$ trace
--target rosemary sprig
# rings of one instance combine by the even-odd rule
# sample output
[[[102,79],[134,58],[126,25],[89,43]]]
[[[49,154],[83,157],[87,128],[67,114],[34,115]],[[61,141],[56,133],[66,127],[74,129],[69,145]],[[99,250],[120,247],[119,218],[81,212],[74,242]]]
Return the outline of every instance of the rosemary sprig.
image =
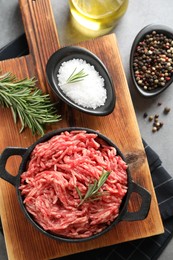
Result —
[[[56,114],[56,110],[54,106],[51,102],[49,94],[43,94],[41,90],[36,87],[36,82],[35,78],[29,78],[31,79],[26,78],[21,80],[17,80],[15,76],[9,72],[0,76],[0,106],[4,107],[11,108],[12,113],[15,124],[19,118],[21,123],[21,127],[20,132],[22,132],[25,127],[29,127],[33,134],[37,134],[42,135],[44,134],[44,126],[48,123],[52,123],[56,122],[60,120],[60,116]]]
[[[82,205],[85,201],[89,199],[93,199],[94,200],[99,198],[97,197],[103,196],[104,192],[99,192],[99,189],[103,186],[111,172],[110,171],[106,171],[104,170],[103,169],[102,174],[99,179],[100,180],[95,180],[93,184],[89,184],[88,189],[85,195],[83,197],[78,187],[76,187],[76,190],[78,194],[81,201],[80,202],[78,206]]]
[[[84,69],[82,69],[78,72],[76,72],[77,68],[76,67],[68,78],[66,82],[66,84],[71,83],[73,83],[81,81],[87,76],[89,75],[85,73]]]

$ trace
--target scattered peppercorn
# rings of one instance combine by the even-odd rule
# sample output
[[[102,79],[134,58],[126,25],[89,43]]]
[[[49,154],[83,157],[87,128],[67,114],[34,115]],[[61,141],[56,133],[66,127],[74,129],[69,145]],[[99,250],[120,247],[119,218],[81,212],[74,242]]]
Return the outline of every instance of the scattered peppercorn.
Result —
[[[152,129],[152,132],[156,132],[157,131],[157,127],[154,126]]]
[[[159,129],[163,126],[163,122],[160,122],[159,119],[159,115],[157,114],[155,114],[154,119],[152,131],[153,132],[159,131]]]
[[[160,127],[161,127],[165,124],[163,122],[160,122]]]
[[[160,122],[155,122],[155,125],[158,129],[160,126]]]
[[[151,121],[153,120],[153,116],[149,116],[148,120]]]
[[[134,73],[136,81],[139,85],[139,86],[145,90],[150,91],[156,88],[163,88],[170,80],[173,74],[173,43],[172,45],[173,40],[165,35],[161,33],[154,31],[150,32],[152,33],[147,34],[143,40],[139,42],[135,51],[134,56],[133,65]]]
[[[165,107],[163,112],[165,113],[163,114],[168,114],[169,113],[171,109],[169,107]]]
[[[148,116],[147,112],[144,112],[143,117],[144,118],[148,117],[148,121],[151,122],[152,122],[152,132],[154,133],[160,130],[160,128],[162,128],[164,124],[164,122],[162,121],[160,121],[160,116],[157,112],[155,115],[152,115]],[[166,116],[171,110],[171,108],[166,106],[165,108],[164,106],[163,112]],[[159,106],[163,104],[160,102],[157,103],[158,107]],[[173,42],[172,40],[172,44],[173,46]]]
[[[146,118],[148,115],[146,112],[143,114],[143,118]]]

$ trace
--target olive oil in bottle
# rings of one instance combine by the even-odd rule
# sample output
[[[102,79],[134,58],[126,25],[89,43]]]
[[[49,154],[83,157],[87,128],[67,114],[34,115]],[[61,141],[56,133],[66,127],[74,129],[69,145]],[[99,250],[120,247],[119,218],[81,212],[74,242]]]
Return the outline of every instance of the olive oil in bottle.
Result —
[[[97,35],[101,35],[106,33],[113,29],[115,26],[118,20],[123,16],[127,9],[128,5],[128,0],[69,0],[70,10],[73,17],[80,25],[89,30],[94,31]]]

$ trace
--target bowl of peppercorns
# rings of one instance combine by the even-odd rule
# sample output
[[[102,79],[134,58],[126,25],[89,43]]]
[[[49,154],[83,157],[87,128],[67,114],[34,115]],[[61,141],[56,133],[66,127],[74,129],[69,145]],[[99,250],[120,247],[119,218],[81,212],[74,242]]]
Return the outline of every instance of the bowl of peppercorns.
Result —
[[[136,88],[140,94],[146,97],[152,97],[157,95],[161,93],[169,87],[173,81],[173,29],[163,25],[156,25],[152,24],[143,28],[137,35],[132,45],[130,57],[130,69],[132,80]]]

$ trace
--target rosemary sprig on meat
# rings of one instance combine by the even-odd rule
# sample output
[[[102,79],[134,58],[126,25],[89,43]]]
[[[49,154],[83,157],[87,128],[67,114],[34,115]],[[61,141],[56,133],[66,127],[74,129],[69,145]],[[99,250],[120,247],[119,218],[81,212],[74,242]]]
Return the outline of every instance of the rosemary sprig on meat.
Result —
[[[105,192],[103,191],[104,192],[99,192],[99,190],[104,184],[109,176],[111,172],[110,171],[106,171],[104,170],[103,169],[102,174],[99,179],[100,180],[95,180],[93,184],[89,184],[88,189],[85,195],[83,197],[81,193],[81,192],[77,186],[76,189],[76,190],[79,196],[80,200],[80,202],[78,206],[82,205],[86,200],[90,199],[94,200],[99,198],[99,197],[104,195]]]
[[[84,69],[82,69],[78,72],[76,72],[77,68],[76,67],[68,78],[66,82],[66,84],[71,83],[73,83],[81,81],[87,76],[89,75],[85,73]]]
[[[9,72],[0,76],[0,106],[10,108],[12,112],[13,117],[15,124],[19,118],[21,123],[21,127],[20,132],[22,132],[25,127],[29,127],[33,134],[37,134],[42,135],[44,134],[44,128],[45,124],[48,124],[56,122],[60,120],[60,115],[57,115],[56,110],[54,106],[51,102],[49,94],[43,94],[41,90],[36,87],[36,82],[35,78],[29,78],[31,79],[26,78],[21,80],[17,80],[15,76]]]

